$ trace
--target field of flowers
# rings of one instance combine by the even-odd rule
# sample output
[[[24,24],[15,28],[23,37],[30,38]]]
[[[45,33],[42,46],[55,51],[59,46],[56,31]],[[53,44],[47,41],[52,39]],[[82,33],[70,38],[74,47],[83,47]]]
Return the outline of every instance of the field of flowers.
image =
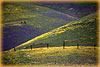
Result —
[[[43,48],[35,48],[31,50],[32,49],[24,49],[13,51],[4,51],[2,55],[3,55],[2,58],[2,64],[5,65],[61,65],[65,66],[70,65],[97,65],[98,63],[98,51],[97,46],[95,50],[94,47],[86,46],[80,46],[78,50],[77,47],[78,46],[68,46],[68,47],[66,46],[64,50],[63,47],[53,47],[45,48],[47,47]]]

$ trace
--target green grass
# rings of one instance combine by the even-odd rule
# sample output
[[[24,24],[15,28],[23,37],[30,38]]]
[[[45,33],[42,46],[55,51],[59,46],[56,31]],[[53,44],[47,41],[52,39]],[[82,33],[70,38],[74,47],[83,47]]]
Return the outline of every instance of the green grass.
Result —
[[[85,45],[90,46],[88,45],[93,46],[94,44],[97,45],[97,32],[98,34],[97,27],[98,21],[94,19],[96,18],[97,20],[97,15],[96,14],[92,14],[90,15],[85,17],[79,20],[71,22],[71,23],[65,25],[51,31],[49,31],[51,32],[47,34],[50,34],[46,36],[36,40],[36,41],[33,42],[36,43],[50,43],[52,47],[53,46],[60,46],[64,40],[69,40],[69,42],[66,42],[67,44],[72,45],[76,45],[77,43],[81,43],[79,44],[84,46]]]
[[[76,18],[68,15],[66,14],[62,14],[62,13],[55,10],[49,8],[36,5],[35,5],[32,3],[18,2],[14,3],[13,1],[12,3],[6,2],[1,3],[3,4],[2,7],[3,5],[2,10],[2,20],[3,34],[4,46],[8,46],[16,44],[19,45],[35,37],[45,33],[58,27],[68,23],[71,21],[76,20]],[[26,24],[21,24],[22,21],[26,21]],[[8,41],[10,39],[11,39],[9,43],[7,41],[6,44],[5,43],[6,39]],[[66,17],[66,19],[63,19],[59,17]],[[24,34],[23,36],[19,36],[23,34]],[[50,13],[48,14],[45,13]],[[53,17],[50,16],[55,16]],[[8,30],[5,30],[6,29]],[[7,32],[8,31],[10,32]],[[6,36],[7,35],[9,36]]]
[[[63,47],[50,47],[47,49],[46,47],[42,48],[35,48],[31,50],[32,49],[23,49],[15,51],[7,51],[3,52],[2,64],[3,63],[5,65],[97,65],[98,63],[98,55],[97,51],[98,53],[97,47],[96,47],[95,51],[93,47],[85,46],[80,46],[78,50],[76,46],[66,46],[64,50]]]
[[[40,45],[36,45],[36,44],[37,44],[44,43],[49,43],[51,47],[63,46],[62,45],[62,44],[64,40],[68,40],[66,43],[67,46],[73,46],[77,45],[78,42],[80,44],[78,45],[85,46],[92,46],[96,45],[97,47],[97,37],[98,33],[97,24],[98,24],[97,13],[93,13],[95,14],[91,14],[83,18],[82,18],[79,20],[74,21],[67,24],[63,26],[57,28],[46,33],[44,33],[44,34],[30,40],[22,44],[15,48],[18,48],[16,49],[29,48],[26,46],[32,45],[34,46],[32,47],[35,47]],[[35,43],[35,44],[35,45],[34,45],[32,44]]]

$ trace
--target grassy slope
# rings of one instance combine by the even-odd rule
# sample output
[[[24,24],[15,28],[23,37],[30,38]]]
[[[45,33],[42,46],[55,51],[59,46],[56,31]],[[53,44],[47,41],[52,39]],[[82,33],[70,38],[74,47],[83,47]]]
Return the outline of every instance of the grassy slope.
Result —
[[[3,26],[6,26],[6,24],[18,24],[22,21],[26,21],[28,25],[29,24],[33,26],[36,27],[38,27],[46,30],[43,30],[43,32],[46,32],[56,28],[70,22],[71,21],[77,20],[77,18],[75,17],[73,17],[69,15],[56,11],[55,10],[40,6],[35,5],[30,3],[4,3],[3,6],[2,12],[3,10],[2,16],[3,20],[2,21]]]
[[[2,63],[5,65],[97,65],[98,60],[97,57],[98,59],[97,49],[95,50],[94,51],[93,47],[90,47],[82,46],[78,49],[77,50],[76,46],[69,46],[71,47],[67,47],[64,49],[61,47],[51,47],[47,49],[48,48],[34,48],[33,50],[29,49],[25,49],[14,51],[7,51],[3,52],[3,56],[2,60],[3,59]]]
[[[76,20],[77,18],[70,16],[66,14],[63,14],[57,11],[47,8],[40,6],[35,5],[30,3],[3,3],[3,13],[2,18],[3,18],[2,22],[3,28],[3,45],[4,50],[8,50],[13,47],[14,47],[31,39],[37,36],[39,36],[39,35],[47,32],[58,27],[70,22],[71,21]],[[27,24],[21,24],[21,21],[26,21]],[[62,18],[60,17],[64,17],[64,19]],[[4,47],[8,47],[7,49]]]
[[[3,50],[8,50],[14,47],[19,45],[20,44],[33,38],[42,34],[43,32],[40,31],[43,29],[33,27],[32,25],[27,25],[29,24],[25,25],[27,24],[15,24],[11,26],[5,26],[7,27],[3,28]]]
[[[51,46],[60,46],[64,40],[68,40],[67,45],[77,45],[75,44],[80,43],[80,45],[82,45],[93,46],[94,44],[97,45],[97,31],[98,33],[97,28],[97,21],[98,23],[97,18],[97,14],[92,14],[88,16],[74,22],[68,24],[64,26],[63,26],[51,31],[51,33],[45,37],[42,38],[35,41],[37,43],[50,43]]]
[[[99,5],[95,2],[76,2],[74,3],[70,2],[72,3],[68,2],[62,2],[58,3],[60,2],[54,2],[50,3],[46,2],[48,3],[45,3],[41,2],[43,3],[39,2],[41,3],[36,3],[34,4],[42,6],[47,7],[58,10],[58,11],[68,14],[72,16],[75,16],[76,18],[76,16],[80,18],[81,18],[94,12],[98,9],[97,5]],[[48,5],[47,6],[47,4],[48,4]],[[57,7],[57,5],[58,5],[58,6]]]
[[[98,34],[97,27],[97,21],[98,23],[97,18],[97,14],[95,13],[90,15],[89,15],[79,20],[71,22],[71,23],[65,25],[55,29],[51,31],[37,37],[32,39],[33,40],[30,40],[16,47],[19,49],[20,47],[20,49],[25,48],[30,48],[27,46],[34,44],[32,43],[36,43],[36,44],[36,45],[33,45],[33,47],[37,47],[40,45],[37,45],[37,42],[38,44],[41,43],[49,43],[49,46],[62,46],[62,42],[65,40],[68,40],[68,42],[66,42],[66,45],[72,45],[70,46],[75,45],[78,43],[81,45],[88,46],[98,45],[97,44],[97,32]],[[46,46],[45,44],[44,46]]]
[[[63,26],[51,31],[51,34],[46,36],[47,37],[44,37],[35,41],[37,43],[50,43],[51,46],[57,46],[61,45],[64,40],[68,40],[69,41],[67,45],[77,45],[75,44],[80,43],[80,45],[85,45],[89,46],[90,45],[91,46],[95,44],[97,44],[97,23],[98,21],[94,19],[96,18],[97,20],[97,15],[96,14],[92,14],[88,16],[74,22],[68,24],[64,26]]]
[[[28,22],[26,23],[33,24],[38,24],[42,26],[42,27],[50,25],[50,21],[52,25],[54,23],[57,24],[55,23],[62,24],[60,22],[66,23],[70,23],[68,22],[76,19],[77,19],[77,18],[70,16],[66,14],[63,15],[60,11],[58,14],[58,11],[55,11],[55,10],[40,6],[35,5],[30,3],[9,3],[5,4],[4,2],[5,5],[3,7],[3,16],[2,14],[3,18],[3,23],[9,23],[19,21],[17,23],[21,21],[21,20],[25,20]],[[67,21],[66,21],[61,18],[59,18],[59,15],[63,17],[67,17],[66,18]],[[51,13],[52,16],[53,16],[55,17],[51,17],[50,16]],[[50,13],[50,14],[49,15],[46,13]],[[60,12],[62,14],[59,14]],[[57,15],[53,15],[54,14],[55,14]],[[46,14],[48,15],[45,15]],[[57,21],[58,20],[60,21]]]

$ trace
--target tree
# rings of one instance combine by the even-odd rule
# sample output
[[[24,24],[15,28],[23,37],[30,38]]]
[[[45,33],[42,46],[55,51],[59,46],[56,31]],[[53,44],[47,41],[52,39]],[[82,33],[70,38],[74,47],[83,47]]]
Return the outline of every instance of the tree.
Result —
[[[21,25],[23,23],[21,20]]]
[[[26,21],[24,21],[24,24],[26,24]]]

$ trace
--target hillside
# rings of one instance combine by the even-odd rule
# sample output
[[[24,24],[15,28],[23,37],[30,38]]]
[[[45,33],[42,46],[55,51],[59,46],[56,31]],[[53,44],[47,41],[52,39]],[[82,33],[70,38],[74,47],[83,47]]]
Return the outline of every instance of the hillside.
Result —
[[[81,45],[86,46],[90,46],[97,45],[97,34],[98,36],[97,32],[98,34],[97,24],[98,20],[97,22],[97,14],[95,13],[96,14],[92,14],[85,17],[79,20],[75,21],[73,21],[73,22],[66,25],[60,27],[51,31],[47,34],[50,34],[46,36],[35,41],[34,43],[50,43],[50,46],[60,46],[64,40],[66,40],[69,42],[66,42],[66,45],[70,45],[68,46],[72,45],[76,45],[78,43]]]
[[[38,65],[42,67],[45,66],[50,66],[48,65],[53,66],[60,66],[58,65],[63,66],[71,66],[69,65],[74,66],[84,66],[82,65],[86,66],[84,65],[88,66],[89,65],[90,67],[95,65],[95,67],[98,63],[98,52],[97,54],[98,50],[97,49],[95,50],[94,51],[93,47],[90,47],[82,46],[78,49],[77,50],[76,46],[67,46],[66,49],[64,49],[61,47],[51,47],[47,49],[48,48],[35,48],[31,50],[32,49],[23,49],[15,51],[3,51],[2,58],[2,63],[4,66],[7,65],[13,66],[14,65],[21,65],[19,66],[25,65],[23,66],[27,65],[27,66],[31,65],[38,66]]]
[[[28,25],[24,24],[14,24],[11,26],[7,26],[3,28],[3,50],[8,50],[16,46],[18,46],[18,45],[31,39],[42,34],[44,32],[40,32],[44,29],[38,28],[36,28],[31,25],[26,24]]]
[[[47,7],[43,6],[43,4],[41,5],[37,5],[42,3],[40,3],[36,4],[32,2],[3,2],[2,5],[2,26],[3,30],[2,35],[3,35],[2,40],[3,42],[1,64],[5,67],[8,65],[9,66],[33,66],[38,66],[42,67],[47,66],[88,66],[97,66],[99,58],[98,57],[98,42],[97,44],[98,38],[98,16],[98,12],[95,12],[97,9],[95,8],[96,10],[90,11],[93,9],[92,7],[97,7],[96,5],[98,5],[96,3],[88,5],[84,3],[73,3],[74,4],[68,3],[71,5],[66,5],[71,7],[67,7],[63,5],[65,7],[59,8],[60,9],[56,10],[59,6],[55,6],[55,4]],[[85,7],[87,8],[81,11],[81,7],[84,7],[84,5],[89,6],[90,6],[91,8],[88,13],[88,10],[85,10],[90,7]],[[77,4],[76,8],[75,6],[74,8],[75,4]],[[75,11],[76,14],[72,14],[75,12],[73,11]],[[66,10],[67,8],[71,10]],[[62,12],[61,9],[64,9]],[[52,8],[56,8],[56,9],[52,9]],[[83,12],[86,11],[87,11],[87,12]],[[69,13],[72,12],[73,12],[73,13]],[[64,46],[65,44],[65,48]]]
[[[4,2],[3,5],[2,12],[3,10],[2,18],[4,19],[2,19],[3,35],[3,50],[8,50],[23,43],[27,41],[44,33],[49,32],[49,31],[61,26],[66,24],[72,21],[77,20],[77,18],[75,17],[70,16],[70,15],[59,12],[52,9],[40,6],[35,5],[30,3],[15,3],[11,2],[13,3],[8,3]],[[23,23],[22,25],[21,22],[22,22],[24,21],[27,23],[25,24]]]
[[[55,29],[51,31],[41,35],[26,42],[16,47],[17,48],[19,49],[20,47],[20,49],[25,48],[31,48],[27,46],[32,45],[34,46],[32,47],[37,47],[40,45],[36,45],[42,43],[46,44],[44,43],[49,43],[49,46],[62,46],[62,44],[64,40],[68,41],[67,43],[66,41],[66,46],[70,46],[75,45],[78,43],[80,44],[78,45],[89,46],[97,45],[97,32],[98,34],[97,27],[97,13],[95,13],[90,15],[89,15],[79,20],[74,21],[70,23]],[[35,45],[32,44],[35,43]]]
[[[14,24],[19,23],[22,21],[26,21],[28,24],[32,24],[36,26],[41,26],[41,28],[46,29],[44,30],[49,31],[63,25],[65,25],[65,24],[70,22],[71,21],[77,20],[78,18],[70,16],[70,15],[62,13],[52,9],[36,5],[35,5],[31,3],[23,3],[25,2],[21,3],[22,2],[18,3],[20,2],[16,3],[2,3],[4,4],[2,10],[3,12],[2,19],[3,17],[2,24],[9,23],[7,24],[12,23],[16,23]]]
[[[47,22],[49,22],[53,23],[55,19],[56,20],[59,20],[60,19],[63,23],[65,19],[66,20],[68,21],[72,20],[70,21],[75,20],[79,18],[73,17],[71,16],[66,14],[62,14],[60,11],[58,14],[58,11],[45,7],[40,6],[36,5],[35,6],[33,2],[33,4],[31,3],[26,3],[22,2],[24,3],[19,2],[17,3],[3,3],[3,9],[2,7],[3,13],[2,17],[3,15],[3,23],[12,23],[14,20],[14,22],[17,21],[21,21],[22,20],[31,21],[27,23],[29,23],[32,22],[30,23],[38,24],[42,25],[43,21],[44,23],[48,21],[46,20],[50,20]],[[56,23],[59,23],[59,21],[56,21]],[[62,19],[61,17],[62,15]],[[64,16],[64,20],[63,18]]]
[[[98,9],[98,3],[96,2],[41,2],[37,3],[34,3],[37,5],[50,8],[60,12],[68,14],[75,17],[82,18],[87,15],[91,14],[97,11]]]

